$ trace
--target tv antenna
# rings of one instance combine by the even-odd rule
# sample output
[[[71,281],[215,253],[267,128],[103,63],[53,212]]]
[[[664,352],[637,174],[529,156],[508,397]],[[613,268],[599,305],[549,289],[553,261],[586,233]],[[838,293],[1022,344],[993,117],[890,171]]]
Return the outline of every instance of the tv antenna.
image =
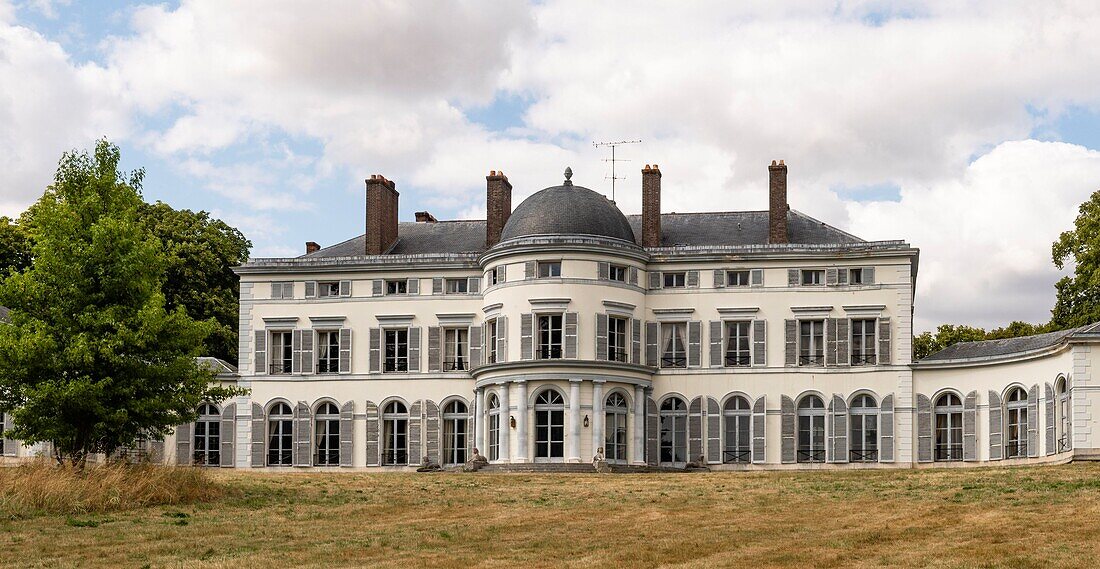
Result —
[[[614,142],[593,142],[594,148],[605,147],[611,147],[611,159],[603,159],[603,162],[611,162],[611,175],[604,178],[611,180],[611,201],[615,202],[615,190],[616,180],[625,179],[625,177],[616,177],[616,162],[620,161],[627,162],[631,160],[616,159],[616,147],[620,145],[633,144],[641,143],[641,140],[623,140]]]

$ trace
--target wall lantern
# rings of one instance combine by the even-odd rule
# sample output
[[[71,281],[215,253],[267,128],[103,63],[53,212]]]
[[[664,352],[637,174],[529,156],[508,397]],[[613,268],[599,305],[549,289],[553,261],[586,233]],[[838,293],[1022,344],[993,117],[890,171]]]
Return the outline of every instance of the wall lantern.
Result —
[[[583,422],[584,427],[587,428],[588,428],[590,423],[588,415],[585,415]]]
[[[513,429],[517,428],[516,427],[516,420],[514,416],[510,416],[510,421],[509,419],[510,427]]]

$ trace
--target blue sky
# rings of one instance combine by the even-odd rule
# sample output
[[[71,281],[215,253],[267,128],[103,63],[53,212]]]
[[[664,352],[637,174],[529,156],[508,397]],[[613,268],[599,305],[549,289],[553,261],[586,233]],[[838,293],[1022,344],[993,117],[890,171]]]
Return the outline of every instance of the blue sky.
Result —
[[[1100,47],[1083,40],[1100,24],[1100,11],[1088,5],[1044,6],[979,1],[962,5],[918,2],[750,3],[699,2],[692,6],[644,1],[630,9],[575,0],[408,3],[331,2],[279,6],[201,1],[146,3],[0,0],[0,155],[0,214],[16,215],[42,192],[61,153],[105,136],[121,146],[126,167],[147,169],[145,196],[177,207],[209,210],[242,229],[255,242],[255,256],[298,255],[307,239],[330,245],[363,232],[363,179],[377,172],[397,181],[403,221],[425,208],[441,219],[483,216],[485,173],[503,168],[515,186],[514,202],[558,181],[565,166],[572,166],[577,183],[608,193],[606,152],[591,147],[595,140],[643,139],[643,144],[622,148],[617,203],[629,214],[640,209],[637,170],[649,162],[662,164],[665,211],[764,209],[767,162],[783,157],[791,167],[791,207],[870,239],[904,239],[923,249],[917,299],[917,330],[950,321],[996,326],[1015,319],[1044,321],[1053,299],[1049,243],[1071,224],[1077,207],[1100,183]]]

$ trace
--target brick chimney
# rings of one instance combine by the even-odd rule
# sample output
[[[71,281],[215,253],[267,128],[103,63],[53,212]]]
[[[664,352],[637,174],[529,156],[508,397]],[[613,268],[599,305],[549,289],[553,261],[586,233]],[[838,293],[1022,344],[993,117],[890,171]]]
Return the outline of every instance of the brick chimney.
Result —
[[[319,251],[321,247],[318,243],[310,241],[305,242],[305,250],[307,255],[315,252]]]
[[[366,182],[366,241],[365,254],[372,255],[382,254],[393,246],[397,239],[398,227],[398,202],[399,194],[395,188],[395,184],[381,175],[372,175]]]
[[[415,218],[416,222],[421,223],[435,223],[438,221],[433,215],[426,211],[419,211],[415,213]]]
[[[661,243],[660,217],[661,213],[660,201],[661,195],[661,179],[662,175],[657,164],[651,166],[647,164],[642,170],[642,247],[659,247]]]
[[[500,242],[502,231],[512,212],[511,199],[512,186],[507,177],[502,171],[492,170],[486,178],[487,183],[486,204],[486,246],[491,247]]]
[[[778,165],[774,159],[769,167],[769,235],[768,242],[772,244],[781,244],[789,242],[788,225],[788,214],[789,206],[787,200],[787,168],[783,160],[779,160]]]

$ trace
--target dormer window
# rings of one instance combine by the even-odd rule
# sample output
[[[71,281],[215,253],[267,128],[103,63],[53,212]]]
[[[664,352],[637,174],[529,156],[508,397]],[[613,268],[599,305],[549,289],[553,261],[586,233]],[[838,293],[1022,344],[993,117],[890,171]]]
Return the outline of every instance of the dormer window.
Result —
[[[804,286],[821,286],[825,285],[825,271],[822,269],[803,269],[801,272],[801,284]]]
[[[684,288],[686,285],[686,272],[665,272],[662,274],[663,278],[663,288]]]
[[[539,261],[537,269],[539,278],[552,278],[561,276],[561,261]]]

